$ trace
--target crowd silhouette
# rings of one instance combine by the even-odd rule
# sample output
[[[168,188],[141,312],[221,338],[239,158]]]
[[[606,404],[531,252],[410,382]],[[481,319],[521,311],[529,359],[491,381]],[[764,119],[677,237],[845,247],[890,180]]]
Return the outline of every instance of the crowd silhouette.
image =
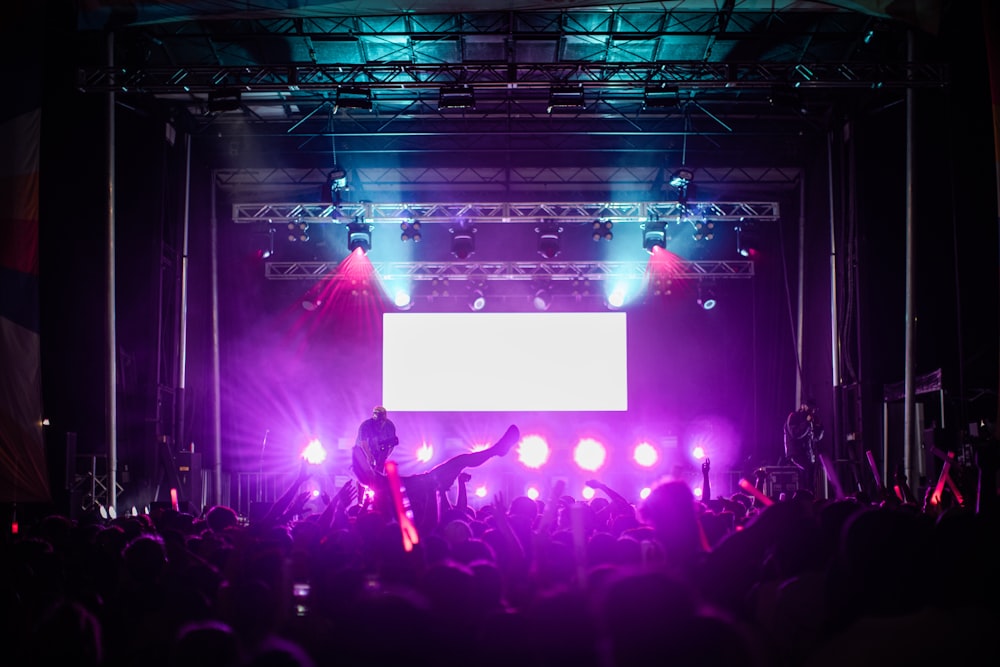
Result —
[[[697,498],[686,481],[666,478],[642,502],[626,498],[597,479],[587,482],[598,493],[589,501],[574,499],[557,480],[541,500],[497,494],[479,507],[469,506],[464,488],[476,471],[450,476],[438,491],[439,509],[408,550],[397,515],[365,500],[354,480],[336,490],[321,513],[305,509],[301,488],[310,473],[306,469],[263,517],[249,523],[228,506],[213,506],[196,516],[172,509],[108,520],[50,515],[4,540],[0,567],[5,665],[92,667],[273,667],[420,665],[630,667],[642,665],[710,665],[769,666],[999,664],[1000,579],[992,548],[998,533],[996,511],[943,502],[921,505],[892,496],[819,499],[804,491],[766,503],[749,493]]]

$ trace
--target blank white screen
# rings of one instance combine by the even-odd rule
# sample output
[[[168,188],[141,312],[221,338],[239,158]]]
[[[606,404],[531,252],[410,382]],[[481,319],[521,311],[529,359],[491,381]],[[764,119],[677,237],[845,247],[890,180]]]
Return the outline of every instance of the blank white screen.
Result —
[[[627,340],[626,313],[479,313],[385,313],[383,319],[382,389],[384,406],[393,411],[487,412],[510,411],[627,411]]]

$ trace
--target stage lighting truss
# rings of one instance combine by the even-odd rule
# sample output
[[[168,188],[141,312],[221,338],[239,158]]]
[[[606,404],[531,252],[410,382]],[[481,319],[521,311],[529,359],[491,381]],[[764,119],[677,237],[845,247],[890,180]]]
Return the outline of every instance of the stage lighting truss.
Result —
[[[553,222],[544,222],[539,226],[534,229],[538,235],[538,251],[541,256],[546,259],[554,259],[560,252],[560,236],[563,231],[563,227]]]
[[[644,281],[650,273],[649,261],[574,261],[549,262],[491,261],[382,262],[373,264],[374,271],[384,280],[429,281],[443,290],[451,283],[474,281],[529,281],[543,279],[577,286],[580,296],[598,292],[591,281],[622,280]],[[726,279],[750,279],[754,277],[754,262],[749,260],[677,260],[671,264],[670,275],[673,280]],[[270,280],[338,280],[345,278],[336,272],[338,261],[271,261],[264,264],[266,278]]]

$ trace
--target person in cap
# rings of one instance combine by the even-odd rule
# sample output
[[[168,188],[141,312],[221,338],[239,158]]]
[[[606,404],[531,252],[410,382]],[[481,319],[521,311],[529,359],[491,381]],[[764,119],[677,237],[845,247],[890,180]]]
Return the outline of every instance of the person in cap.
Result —
[[[357,434],[355,446],[355,456],[363,456],[371,468],[380,473],[385,472],[385,463],[393,449],[399,442],[394,423],[388,418],[386,407],[376,405],[373,409],[371,418],[364,420],[359,427]]]

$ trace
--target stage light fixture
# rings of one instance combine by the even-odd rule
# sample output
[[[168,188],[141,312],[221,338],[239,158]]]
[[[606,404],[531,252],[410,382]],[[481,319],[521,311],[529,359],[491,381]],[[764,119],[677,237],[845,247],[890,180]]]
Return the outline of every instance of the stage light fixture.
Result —
[[[540,287],[535,293],[532,300],[532,303],[535,309],[539,311],[547,311],[551,307],[552,301],[552,295],[550,290],[546,287]]]
[[[710,288],[704,288],[699,287],[696,303],[704,310],[711,310],[715,308],[717,304],[717,300],[714,291]]]
[[[401,231],[401,239],[404,243],[408,241],[419,242],[422,240],[421,227],[420,221],[416,220],[411,220],[407,221],[403,221],[400,225]]]
[[[550,90],[547,113],[551,114],[556,109],[585,109],[584,90],[581,85],[561,85],[551,87]]]
[[[482,311],[486,305],[486,298],[484,289],[481,287],[477,287],[470,293],[469,308],[473,311]]]
[[[692,237],[695,241],[709,241],[714,239],[714,222],[704,218],[691,221],[694,229]]]
[[[209,112],[219,112],[234,111],[239,109],[241,104],[241,91],[234,88],[223,88],[209,91],[207,101],[207,107]]]
[[[538,241],[538,251],[541,256],[547,259],[551,259],[557,256],[560,252],[560,236],[564,229],[556,223],[550,222],[544,222],[539,226],[534,229],[539,236]]]
[[[403,311],[407,311],[411,309],[413,305],[413,301],[411,293],[404,289],[398,289],[395,293],[393,299],[394,304],[397,309]]]
[[[669,181],[670,186],[679,189],[688,187],[693,180],[693,170],[687,167],[681,167],[673,172]]]
[[[347,171],[343,166],[335,164],[332,168],[327,177],[327,186],[331,192],[344,189],[347,187]],[[337,201],[336,196],[333,201]]]
[[[475,252],[475,235],[477,231],[476,227],[465,222],[462,222],[450,229],[453,236],[451,247],[451,251],[458,259],[466,259]]]
[[[792,86],[775,86],[770,90],[767,100],[770,106],[777,109],[786,109],[791,110],[800,115],[808,115],[808,110],[802,99],[800,91]]]
[[[655,85],[647,85],[644,90],[643,104],[644,108],[655,108],[659,109],[677,107],[680,102],[680,95],[677,87],[663,84]]]
[[[605,240],[609,241],[613,239],[613,223],[609,220],[595,220],[592,226],[593,232],[592,237],[595,242],[598,241]]]
[[[366,254],[371,249],[372,241],[372,234],[373,226],[363,222],[361,219],[347,224],[348,242],[348,248],[351,253],[359,248]]]
[[[756,254],[758,247],[758,231],[754,222],[741,222],[735,226],[737,250],[738,254],[743,257],[750,257]]]
[[[373,105],[372,96],[372,91],[367,88],[355,86],[342,86],[337,88],[334,113],[339,108],[371,110]]]
[[[667,222],[656,219],[651,219],[641,225],[643,232],[643,247],[648,253],[653,254],[655,246],[666,250],[667,235],[666,230]]]
[[[293,242],[306,242],[310,240],[310,237],[308,233],[309,225],[304,220],[290,221],[287,226],[288,230],[288,241]]]
[[[254,251],[257,256],[262,259],[267,259],[273,256],[275,251],[274,239],[275,233],[275,228],[269,225],[264,234],[254,234],[255,244]]]
[[[439,94],[438,109],[475,109],[475,100],[474,89],[468,86],[446,86],[439,89]]]

